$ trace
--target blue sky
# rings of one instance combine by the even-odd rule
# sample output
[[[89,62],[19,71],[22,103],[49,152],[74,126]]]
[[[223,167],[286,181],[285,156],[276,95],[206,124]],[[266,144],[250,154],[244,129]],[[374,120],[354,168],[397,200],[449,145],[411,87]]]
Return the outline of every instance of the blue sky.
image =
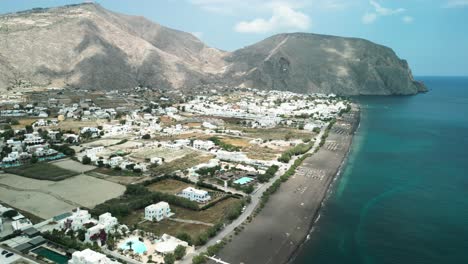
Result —
[[[230,51],[256,42],[276,33],[300,31],[363,38],[391,47],[402,58],[407,59],[415,75],[468,75],[468,0],[247,0],[99,0],[95,1],[108,9],[123,13],[144,16],[163,25],[195,34],[210,46]],[[35,7],[46,7],[83,2],[70,0],[0,0],[0,13],[4,13],[28,9]]]

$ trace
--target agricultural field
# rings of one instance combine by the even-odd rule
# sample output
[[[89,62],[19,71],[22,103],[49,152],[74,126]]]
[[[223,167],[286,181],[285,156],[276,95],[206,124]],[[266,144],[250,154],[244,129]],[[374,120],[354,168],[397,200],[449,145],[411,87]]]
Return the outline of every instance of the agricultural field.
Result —
[[[105,201],[119,196],[123,194],[126,188],[122,185],[84,175],[80,175],[67,179],[58,182],[54,181],[40,180],[23,177],[17,175],[5,173],[0,175],[0,200],[6,203],[14,205],[17,208],[28,212],[44,219],[47,219],[57,215],[71,210],[77,207],[84,207],[91,208]]]
[[[56,165],[51,163],[40,162],[35,164],[29,164],[18,167],[16,167],[5,169],[5,172],[18,175],[25,177],[30,178],[41,180],[60,181],[71,177],[77,175],[76,171],[69,170]]]
[[[49,163],[51,164],[58,167],[72,171],[77,173],[81,173],[89,171],[95,169],[95,167],[90,165],[85,165],[77,161],[70,159],[63,159],[61,160],[56,161]]]

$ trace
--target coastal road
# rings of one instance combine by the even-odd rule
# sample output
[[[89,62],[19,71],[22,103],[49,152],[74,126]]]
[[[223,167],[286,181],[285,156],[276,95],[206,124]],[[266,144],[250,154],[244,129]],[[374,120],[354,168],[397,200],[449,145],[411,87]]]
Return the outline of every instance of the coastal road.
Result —
[[[278,192],[271,196],[269,201],[259,214],[237,235],[228,235],[231,240],[216,257],[232,264],[244,263],[249,264],[282,264],[287,262],[305,240],[316,217],[330,185],[335,178],[347,154],[352,140],[354,128],[345,133],[338,133],[331,131],[325,145],[314,155],[304,160],[303,164],[298,168],[296,173],[287,181],[282,184]],[[348,121],[339,121],[337,125],[346,125]],[[216,263],[212,260],[207,263]]]
[[[246,206],[244,213],[239,216],[236,220],[227,225],[212,239],[205,245],[201,247],[196,249],[193,253],[186,256],[180,263],[185,264],[190,264],[193,257],[207,250],[208,247],[215,244],[229,235],[233,233],[235,228],[239,226],[251,216],[257,207],[260,201],[261,197],[265,191],[267,189],[286,172],[286,171],[295,161],[299,157],[293,157],[289,163],[281,166],[278,170],[274,177],[268,182],[258,187],[251,195],[251,203]],[[325,128],[316,136],[316,140],[313,147],[308,153],[313,153],[315,149],[319,148],[320,139],[325,132]]]

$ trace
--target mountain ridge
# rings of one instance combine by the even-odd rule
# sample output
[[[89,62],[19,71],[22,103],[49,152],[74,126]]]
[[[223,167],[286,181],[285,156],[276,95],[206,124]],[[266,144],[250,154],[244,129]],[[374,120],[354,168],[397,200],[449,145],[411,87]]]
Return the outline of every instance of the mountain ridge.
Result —
[[[0,89],[19,89],[23,87],[40,87],[61,86],[88,89],[126,89],[141,86],[164,89],[195,90],[209,88],[238,87],[284,90],[304,93],[319,92],[346,95],[375,94],[413,94],[426,91],[424,85],[414,80],[407,62],[398,58],[390,48],[362,39],[304,33],[277,34],[254,44],[232,52],[224,51],[208,46],[192,34],[165,27],[140,16],[131,16],[110,11],[93,2],[73,5],[32,10],[0,15],[0,36],[5,40],[0,42]]]

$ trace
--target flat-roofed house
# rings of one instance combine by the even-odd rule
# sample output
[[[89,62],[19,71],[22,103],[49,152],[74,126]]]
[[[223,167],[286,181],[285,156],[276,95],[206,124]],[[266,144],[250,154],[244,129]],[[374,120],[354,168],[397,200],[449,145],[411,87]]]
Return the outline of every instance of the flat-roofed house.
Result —
[[[178,195],[185,198],[186,198],[192,201],[196,201],[202,203],[207,202],[212,199],[211,198],[207,191],[193,188],[194,187],[187,187]]]
[[[170,205],[166,202],[158,202],[160,203],[150,205],[146,207],[145,208],[145,219],[152,221],[154,220],[159,221],[163,220],[161,219],[167,218],[173,215],[173,213],[171,213]]]

